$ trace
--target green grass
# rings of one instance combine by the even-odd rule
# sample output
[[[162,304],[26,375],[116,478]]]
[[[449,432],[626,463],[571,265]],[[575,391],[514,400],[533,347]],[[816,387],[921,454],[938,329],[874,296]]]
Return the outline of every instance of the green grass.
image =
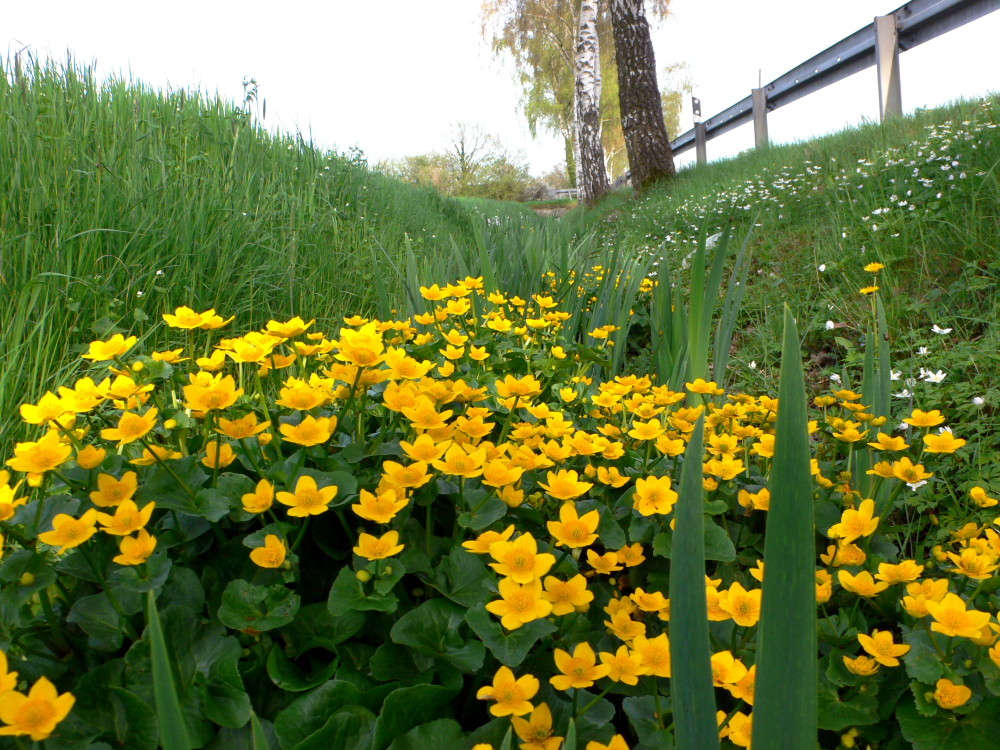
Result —
[[[388,264],[401,262],[407,242],[418,258],[449,244],[472,242],[476,215],[458,202],[394,181],[368,169],[364,163],[318,149],[299,136],[274,136],[262,130],[235,104],[191,92],[156,90],[136,81],[95,79],[91,69],[67,63],[0,64],[0,293],[3,299],[0,332],[4,347],[4,365],[0,378],[0,447],[6,456],[18,430],[17,407],[71,377],[84,344],[113,330],[147,331],[162,313],[183,304],[237,316],[241,326],[260,326],[270,318],[315,317],[329,330],[345,314],[371,312],[375,307],[374,282]]]

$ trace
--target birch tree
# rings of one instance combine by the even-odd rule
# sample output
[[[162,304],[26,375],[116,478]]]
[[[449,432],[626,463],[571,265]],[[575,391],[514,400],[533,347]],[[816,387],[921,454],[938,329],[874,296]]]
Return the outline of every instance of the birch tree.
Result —
[[[641,191],[657,180],[672,177],[675,171],[671,148],[664,121],[661,93],[657,85],[655,57],[646,16],[643,0],[609,0],[613,34],[615,43],[622,124],[631,173],[632,184],[637,191]]]
[[[576,49],[575,68],[575,99],[577,158],[577,183],[582,201],[591,206],[608,191],[609,187],[601,130],[601,78],[599,40],[597,30],[598,0],[581,0]]]

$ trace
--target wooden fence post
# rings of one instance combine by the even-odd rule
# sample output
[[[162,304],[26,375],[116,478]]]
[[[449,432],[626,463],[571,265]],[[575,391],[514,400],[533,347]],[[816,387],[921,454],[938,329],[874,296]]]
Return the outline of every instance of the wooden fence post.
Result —
[[[761,148],[767,147],[769,143],[768,135],[767,116],[767,98],[765,88],[752,88],[752,99],[753,117],[755,140],[755,148]]]
[[[890,117],[902,114],[900,71],[899,66],[899,52],[897,20],[894,14],[875,17],[876,49],[876,59],[879,90],[880,115],[882,122]]]

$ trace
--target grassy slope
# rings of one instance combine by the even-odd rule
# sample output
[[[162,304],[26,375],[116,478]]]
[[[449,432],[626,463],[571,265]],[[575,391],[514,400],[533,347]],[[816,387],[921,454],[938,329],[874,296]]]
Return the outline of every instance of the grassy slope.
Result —
[[[300,314],[331,327],[341,315],[372,310],[374,274],[382,276],[390,260],[399,266],[407,236],[418,256],[448,243],[450,235],[467,242],[473,234],[469,212],[455,201],[388,179],[342,157],[321,152],[298,138],[271,136],[258,128],[233,104],[179,92],[162,92],[124,80],[96,81],[87,70],[46,64],[17,74],[0,66],[0,328],[4,351],[0,384],[0,448],[8,447],[19,403],[36,399],[77,365],[82,345],[112,329],[142,333],[163,313],[183,304],[237,316],[241,329]]]
[[[743,387],[773,389],[779,365],[783,303],[788,301],[799,321],[804,353],[811,361],[809,375],[815,387],[827,385],[830,374],[846,374],[844,364],[857,364],[871,316],[870,299],[857,291],[874,280],[863,266],[876,260],[887,265],[877,280],[893,336],[894,367],[901,372],[897,393],[923,408],[947,408],[950,415],[968,423],[966,437],[990,437],[984,442],[997,444],[1000,424],[1000,346],[1000,96],[980,102],[962,102],[881,125],[871,124],[813,141],[773,148],[682,172],[675,181],[638,198],[617,193],[584,217],[604,241],[636,253],[663,253],[673,268],[683,264],[703,229],[710,235],[730,223],[741,235],[754,224],[752,242],[753,264],[727,380]],[[928,382],[920,373],[945,371],[943,385]],[[940,335],[932,332],[933,325],[953,331]],[[1000,480],[1000,470],[983,468]]]

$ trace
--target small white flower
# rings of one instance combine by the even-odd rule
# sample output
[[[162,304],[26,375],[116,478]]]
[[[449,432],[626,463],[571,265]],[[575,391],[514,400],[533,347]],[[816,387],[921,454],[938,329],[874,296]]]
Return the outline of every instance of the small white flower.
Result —
[[[753,370],[757,370],[757,365],[756,361],[751,361],[749,364],[749,369]]]
[[[136,296],[140,298],[144,295],[144,291],[140,290],[136,292]]]
[[[841,376],[838,374],[834,373],[830,375],[830,380],[836,383],[840,383],[841,381]]]
[[[900,380],[901,376],[901,371],[890,371],[890,378],[892,381],[896,381]]]
[[[950,328],[941,328],[936,324],[934,324],[931,330],[935,333],[940,335],[944,335],[949,333],[954,329]]]
[[[911,483],[907,483],[907,485],[911,490],[915,491],[921,487],[927,484],[927,480],[919,480],[921,481]]]
[[[912,393],[907,389],[906,389],[892,395],[896,398],[903,399],[908,399],[912,397]]]
[[[911,426],[905,422],[901,422],[897,427],[896,429],[900,431],[906,431],[910,430]]]
[[[162,270],[157,270],[156,272],[156,276],[163,276],[165,272]]]
[[[827,330],[833,330],[836,326],[836,324],[831,320],[827,320],[825,324],[826,331]]]
[[[922,356],[925,355],[929,354],[929,348],[925,346],[921,346],[918,350],[917,354]]]
[[[977,396],[972,399],[973,404],[977,405],[982,405],[985,403],[985,399],[981,396]]]
[[[824,263],[818,266],[818,271],[821,272],[825,272],[827,265]]]
[[[923,378],[925,382],[934,383],[938,383],[942,382],[946,375],[946,373],[940,370],[936,372],[927,372]]]

